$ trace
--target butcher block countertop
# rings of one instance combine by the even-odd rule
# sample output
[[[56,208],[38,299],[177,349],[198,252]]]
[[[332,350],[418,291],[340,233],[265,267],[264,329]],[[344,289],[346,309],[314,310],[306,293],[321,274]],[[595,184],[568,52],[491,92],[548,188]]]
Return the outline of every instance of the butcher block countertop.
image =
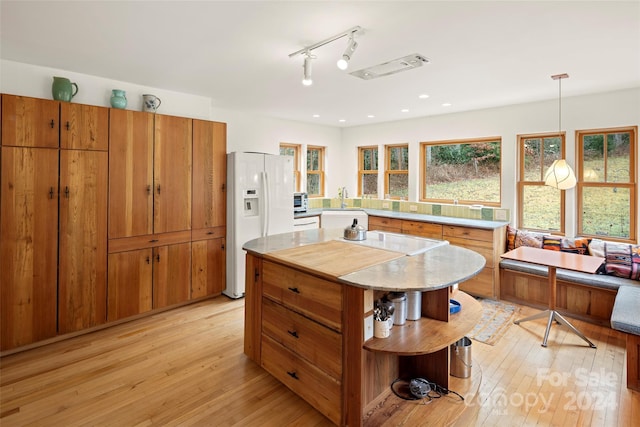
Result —
[[[407,256],[405,253],[365,246],[342,239],[342,230],[330,229],[313,229],[258,238],[245,243],[244,249],[268,259],[323,277],[361,288],[385,291],[429,291],[448,287],[471,278],[480,272],[486,263],[485,258],[472,250],[448,244],[435,247],[417,255]]]

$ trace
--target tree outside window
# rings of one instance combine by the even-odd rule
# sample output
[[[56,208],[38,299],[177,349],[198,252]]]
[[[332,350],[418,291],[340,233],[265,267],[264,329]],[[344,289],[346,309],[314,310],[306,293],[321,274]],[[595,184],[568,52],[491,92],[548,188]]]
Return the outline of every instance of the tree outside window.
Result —
[[[545,185],[544,180],[544,175],[554,160],[563,159],[565,152],[565,137],[564,133],[560,135],[553,134],[520,135],[518,138],[520,163],[519,168],[518,193],[518,223],[520,228],[538,231],[546,231],[564,235],[565,194],[561,190]]]
[[[325,147],[313,146],[307,146],[307,192],[310,197],[324,197],[324,165]]]
[[[385,198],[400,199],[408,199],[408,144],[402,144],[400,145],[385,145],[385,165]]]
[[[378,150],[377,146],[371,146],[367,147],[359,147],[359,164],[358,195],[376,197],[378,196]]]
[[[577,197],[578,201],[578,234],[582,235],[626,242],[635,243],[636,230],[637,188],[636,173],[637,163],[637,127],[577,131],[578,151]]]
[[[500,206],[501,196],[501,137],[467,140],[425,142],[421,143],[421,157],[420,161],[421,179],[421,201],[441,203],[480,204],[492,206]]]
[[[294,160],[293,159],[294,170],[293,172],[294,176],[295,190],[296,192],[300,191],[300,180],[301,176],[300,171],[300,152],[301,146],[297,144],[280,143],[279,150],[280,155],[292,156]]]

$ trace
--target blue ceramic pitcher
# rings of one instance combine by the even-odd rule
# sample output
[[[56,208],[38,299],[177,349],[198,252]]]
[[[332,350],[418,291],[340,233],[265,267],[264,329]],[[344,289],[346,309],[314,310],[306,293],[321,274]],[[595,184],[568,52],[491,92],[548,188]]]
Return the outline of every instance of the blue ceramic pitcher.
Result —
[[[53,77],[52,91],[53,99],[56,100],[70,102],[73,97],[78,93],[78,87],[76,83],[72,83],[69,79],[61,77]],[[75,86],[75,91],[73,90]]]

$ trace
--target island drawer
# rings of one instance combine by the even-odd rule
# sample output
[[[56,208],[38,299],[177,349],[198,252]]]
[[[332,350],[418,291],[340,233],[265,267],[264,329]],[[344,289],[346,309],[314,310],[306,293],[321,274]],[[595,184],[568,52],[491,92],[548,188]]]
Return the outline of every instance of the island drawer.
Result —
[[[292,352],[263,334],[262,345],[262,367],[294,392],[303,398],[316,409],[337,425],[341,425],[341,383],[314,366],[302,359]]]
[[[342,336],[338,333],[319,324],[278,304],[267,298],[263,298],[262,332],[282,345],[296,353],[336,379],[341,381],[342,375]]]
[[[341,285],[283,266],[266,260],[263,264],[263,294],[293,310],[321,323],[337,331],[341,331],[342,325],[342,303],[343,289]]]
[[[443,230],[443,226],[441,224],[425,223],[426,222],[412,221],[404,220],[402,226],[402,233],[437,239],[442,239]]]

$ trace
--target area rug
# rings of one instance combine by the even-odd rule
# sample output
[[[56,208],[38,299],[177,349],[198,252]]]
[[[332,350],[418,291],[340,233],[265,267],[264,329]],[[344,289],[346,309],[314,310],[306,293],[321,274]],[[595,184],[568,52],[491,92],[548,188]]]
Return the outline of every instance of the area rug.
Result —
[[[486,299],[478,299],[483,309],[482,317],[473,330],[467,336],[477,341],[490,345],[495,345],[504,334],[508,328],[513,323],[516,313],[520,310],[516,306],[497,301]]]

